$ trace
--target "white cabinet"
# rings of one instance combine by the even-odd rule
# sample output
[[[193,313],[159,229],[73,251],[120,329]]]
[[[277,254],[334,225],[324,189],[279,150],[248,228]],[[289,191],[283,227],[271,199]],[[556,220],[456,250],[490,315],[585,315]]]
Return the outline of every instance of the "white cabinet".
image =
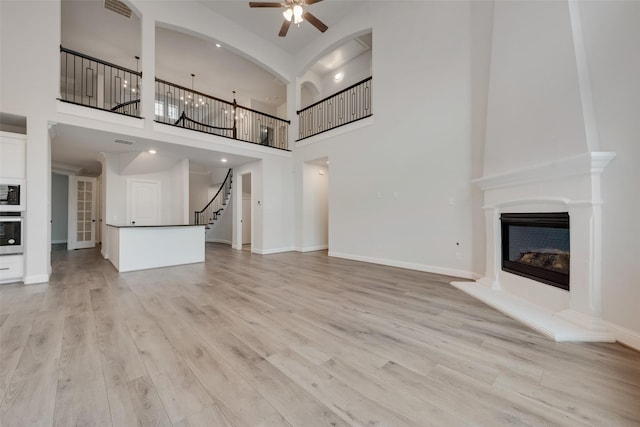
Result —
[[[24,259],[23,255],[5,255],[0,257],[0,283],[18,282],[23,280],[24,264]]]
[[[24,179],[26,175],[25,161],[26,137],[25,135],[4,132],[0,132],[0,178]]]

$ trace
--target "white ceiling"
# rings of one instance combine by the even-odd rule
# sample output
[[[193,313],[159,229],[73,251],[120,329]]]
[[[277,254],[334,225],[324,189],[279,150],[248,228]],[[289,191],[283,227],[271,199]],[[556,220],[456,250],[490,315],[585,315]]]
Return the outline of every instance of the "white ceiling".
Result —
[[[267,71],[248,60],[228,50],[223,45],[219,48],[211,41],[163,28],[156,28],[156,77],[191,89],[191,73],[196,74],[195,78],[194,89],[219,98],[231,101],[235,89],[239,104],[252,108],[251,100],[255,100],[274,108],[267,113],[275,114],[276,107],[286,102],[286,85]]]
[[[278,36],[282,24],[284,20],[282,13],[283,9],[273,8],[249,8],[249,0],[197,0],[215,12],[237,23],[253,33],[292,54],[298,53],[323,34],[306,21],[298,26],[291,24],[287,36],[283,38]],[[355,12],[365,1],[361,0],[326,0],[304,7],[306,9],[329,27],[327,33],[346,16]]]
[[[215,168],[231,168],[257,159],[249,157],[227,154],[165,142],[132,137],[124,135],[68,125],[58,124],[53,126],[50,132],[51,138],[51,157],[53,169],[86,176],[96,176],[100,174],[101,166],[98,157],[101,152],[113,154],[134,153],[144,153],[151,149],[156,150],[157,163],[164,164],[167,158],[176,159],[185,158],[190,160],[191,170],[209,171]],[[115,140],[134,142],[130,145],[118,143]],[[228,162],[222,162],[223,157]]]

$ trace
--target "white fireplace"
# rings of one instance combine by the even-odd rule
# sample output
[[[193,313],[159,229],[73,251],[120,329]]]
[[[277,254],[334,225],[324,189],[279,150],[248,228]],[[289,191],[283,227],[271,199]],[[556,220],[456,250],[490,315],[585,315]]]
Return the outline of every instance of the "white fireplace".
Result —
[[[453,285],[557,341],[615,341],[614,335],[602,323],[601,270],[601,212],[600,175],[616,154],[605,152],[591,152],[492,176],[486,176],[473,181],[484,191],[484,208],[486,220],[486,271],[484,277],[476,282],[454,282]],[[542,213],[546,212],[568,212],[570,220],[570,275],[568,291],[502,270],[502,257],[500,216],[504,213]]]

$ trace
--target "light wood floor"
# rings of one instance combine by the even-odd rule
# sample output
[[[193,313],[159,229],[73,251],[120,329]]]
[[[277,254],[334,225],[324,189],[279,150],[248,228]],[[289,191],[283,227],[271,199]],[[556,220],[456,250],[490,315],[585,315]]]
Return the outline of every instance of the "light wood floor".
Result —
[[[0,425],[5,426],[274,426],[421,426],[580,425],[611,426],[640,425],[640,353],[616,344],[554,343],[448,285],[449,277],[330,258],[324,252],[257,255],[216,244],[207,244],[207,263],[120,274],[94,250],[55,251],[50,285],[0,286]]]

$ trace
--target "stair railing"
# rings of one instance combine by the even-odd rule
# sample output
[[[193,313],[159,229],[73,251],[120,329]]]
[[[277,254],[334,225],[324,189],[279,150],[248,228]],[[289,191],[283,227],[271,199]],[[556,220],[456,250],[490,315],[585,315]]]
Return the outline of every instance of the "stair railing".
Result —
[[[194,212],[194,223],[198,225],[207,224],[211,223],[219,218],[226,206],[228,197],[231,192],[231,188],[233,172],[230,168],[222,184],[216,193],[202,210]]]

